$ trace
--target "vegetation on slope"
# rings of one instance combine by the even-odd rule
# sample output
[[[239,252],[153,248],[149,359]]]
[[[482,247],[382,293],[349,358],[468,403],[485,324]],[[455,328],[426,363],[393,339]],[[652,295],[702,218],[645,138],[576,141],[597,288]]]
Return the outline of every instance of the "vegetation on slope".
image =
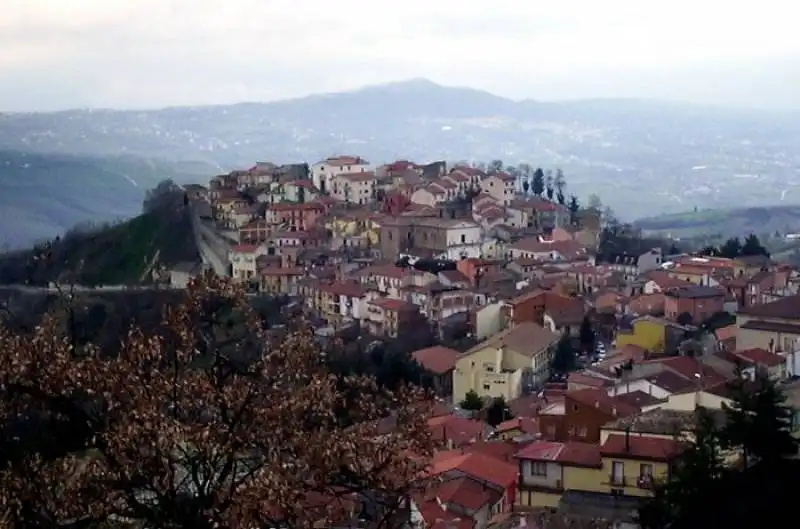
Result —
[[[88,286],[148,283],[152,278],[152,273],[185,261],[199,262],[199,255],[193,235],[190,212],[179,189],[170,183],[170,187],[157,203],[140,215],[128,221],[99,227],[76,229],[53,241],[38,245],[33,250],[17,252],[0,257],[0,284],[17,284],[46,285],[51,282],[68,282]]]
[[[145,190],[155,187],[160,180],[170,178],[181,184],[205,178],[216,170],[213,166],[201,163],[186,163],[147,159],[133,156],[81,156],[62,154],[38,154],[0,149],[0,216],[5,227],[0,233],[0,245],[13,249],[25,248],[35,243],[64,233],[75,225],[86,222],[106,222],[134,216],[139,212]]]
[[[647,232],[667,233],[674,237],[686,238],[700,236],[716,236],[724,238],[751,233],[762,235],[786,234],[800,231],[800,205],[787,206],[755,207],[729,209],[709,209],[645,218],[635,221],[635,226]]]

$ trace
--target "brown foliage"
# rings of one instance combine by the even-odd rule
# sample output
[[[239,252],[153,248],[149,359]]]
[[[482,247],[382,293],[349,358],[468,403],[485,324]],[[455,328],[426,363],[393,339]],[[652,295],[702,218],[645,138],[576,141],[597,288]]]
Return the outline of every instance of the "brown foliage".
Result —
[[[409,386],[390,394],[365,377],[334,377],[327,369],[324,355],[308,329],[299,329],[274,342],[263,329],[240,290],[225,280],[209,275],[191,284],[184,303],[165,311],[163,325],[153,334],[131,329],[115,356],[108,358],[92,345],[74,348],[54,318],[48,318],[29,336],[0,330],[0,382],[3,392],[0,413],[6,426],[2,441],[13,447],[9,424],[37,417],[38,443],[28,443],[12,457],[6,455],[0,479],[0,523],[6,526],[63,526],[66,522],[99,523],[128,519],[152,527],[315,527],[345,520],[367,502],[388,520],[395,515],[433,448],[425,424],[428,396]],[[246,322],[249,333],[244,337],[219,321],[220,313]],[[385,416],[392,413],[396,426],[389,434],[380,428]],[[56,432],[57,443],[47,439],[44,432]]]

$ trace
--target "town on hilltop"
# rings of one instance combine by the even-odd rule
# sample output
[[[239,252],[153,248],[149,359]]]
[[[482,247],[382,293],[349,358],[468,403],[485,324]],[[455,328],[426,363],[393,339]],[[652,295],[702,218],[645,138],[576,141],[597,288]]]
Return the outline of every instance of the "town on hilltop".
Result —
[[[428,428],[443,448],[435,454],[429,477],[439,479],[427,493],[413,499],[412,517],[419,526],[440,529],[533,526],[595,527],[635,527],[641,501],[653,494],[654,484],[668,477],[700,410],[721,421],[732,402],[728,383],[736,377],[765,374],[784,390],[788,404],[800,417],[800,355],[800,272],[776,263],[762,251],[739,247],[735,256],[682,253],[671,241],[649,239],[621,224],[595,200],[585,208],[570,191],[564,174],[523,166],[398,162],[376,165],[358,156],[335,156],[310,165],[263,163],[212,178],[208,185],[184,186],[195,219],[204,266],[243,284],[252,293],[283,297],[301,308],[322,340],[345,333],[366,337],[363,343],[398,343],[422,368],[439,398]],[[187,263],[170,271],[171,285],[181,289],[201,268]]]

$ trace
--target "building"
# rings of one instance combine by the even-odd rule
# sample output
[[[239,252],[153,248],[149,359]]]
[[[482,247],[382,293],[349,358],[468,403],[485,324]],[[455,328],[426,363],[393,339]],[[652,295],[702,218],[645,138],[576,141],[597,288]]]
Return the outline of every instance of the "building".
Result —
[[[321,203],[311,202],[304,203],[281,203],[271,204],[267,209],[265,213],[265,219],[268,224],[275,227],[276,231],[305,231],[311,228],[317,219],[325,213],[325,207]]]
[[[480,183],[481,190],[489,194],[500,204],[504,206],[508,206],[514,198],[516,180],[514,176],[503,172],[498,172],[483,179]]]
[[[257,257],[266,254],[266,250],[263,246],[250,244],[241,244],[232,247],[228,254],[228,260],[231,264],[231,275],[235,280],[242,281],[249,281],[254,279],[258,276]]]
[[[684,339],[686,333],[696,329],[691,326],[681,325],[665,319],[648,316],[644,316],[633,320],[630,328],[619,329],[616,336],[617,347],[622,347],[626,345],[635,345],[650,352],[670,354],[676,351],[678,346]]]
[[[556,441],[576,441],[592,443],[599,443],[601,436],[601,429],[606,423],[640,412],[639,407],[628,403],[617,397],[610,396],[606,389],[587,388],[568,392],[564,397],[563,403],[543,409],[540,414],[540,428],[544,438]]]
[[[473,390],[482,396],[503,397],[508,401],[539,388],[548,379],[550,372],[550,365],[560,336],[534,322],[526,322],[499,333],[464,353],[458,358],[453,376],[453,394],[455,399],[462,400],[468,391]]]
[[[602,462],[602,475],[596,491],[627,496],[651,496],[655,482],[669,479],[671,464],[681,452],[681,445],[678,439],[637,436],[627,433],[609,435],[600,447]]]
[[[333,179],[339,174],[348,173],[358,173],[370,171],[370,165],[368,161],[356,156],[344,156],[331,157],[316,163],[311,168],[311,179],[315,188],[324,194],[330,193]]]
[[[460,353],[450,348],[442,346],[433,346],[412,352],[412,358],[421,366],[433,376],[433,386],[437,394],[444,395],[452,395],[452,388],[453,372],[455,368],[456,361]]]
[[[743,307],[737,314],[737,321],[736,344],[738,350],[758,348],[764,349],[770,352],[793,352],[800,348],[800,295],[786,297],[770,303]]]
[[[723,311],[726,297],[724,289],[715,287],[703,286],[693,286],[687,287],[670,289],[664,292],[664,313],[666,318],[676,321],[688,314],[691,318],[683,323],[701,324],[716,314]]]
[[[331,181],[330,193],[333,198],[349,204],[357,204],[362,205],[371,203],[375,201],[377,197],[377,179],[373,171],[364,171],[363,172],[341,173],[337,174]]]
[[[375,336],[383,336],[395,338],[404,333],[419,331],[421,326],[425,326],[425,321],[419,310],[418,306],[398,299],[384,298],[378,298],[367,302],[365,313],[362,323],[368,332]]]
[[[483,230],[478,224],[470,220],[438,217],[420,217],[414,218],[398,217],[381,223],[380,244],[382,255],[392,258],[403,253],[420,253],[439,258],[454,260],[481,257],[483,242]]]
[[[519,480],[517,504],[521,507],[557,507],[565,490],[582,490],[587,487],[591,488],[596,481],[602,467],[599,445],[595,444],[575,442],[564,443],[547,441],[534,441],[515,455],[519,463]]]

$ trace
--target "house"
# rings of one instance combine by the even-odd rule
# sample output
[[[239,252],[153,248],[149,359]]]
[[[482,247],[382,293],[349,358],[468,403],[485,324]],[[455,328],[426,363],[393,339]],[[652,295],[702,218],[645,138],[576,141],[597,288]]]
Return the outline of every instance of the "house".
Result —
[[[489,425],[481,421],[475,419],[449,414],[429,418],[427,424],[432,440],[444,446],[448,449],[461,449],[474,443],[487,438],[491,435],[492,431]]]
[[[552,508],[557,507],[565,490],[582,490],[588,486],[590,490],[597,481],[602,468],[602,463],[599,446],[595,444],[576,442],[568,442],[534,441],[515,455],[519,465],[519,479],[517,503],[522,508],[548,507]]]
[[[538,433],[538,425],[536,419],[529,417],[516,417],[501,423],[495,427],[494,434],[497,439],[508,441],[524,438],[530,438]]]
[[[258,256],[267,254],[264,245],[240,244],[232,247],[228,254],[228,260],[231,264],[231,275],[235,280],[242,281],[249,281],[255,279],[258,274],[257,263],[256,261]]]
[[[780,381],[786,379],[787,369],[787,363],[785,358],[780,355],[761,348],[749,348],[749,349],[733,351],[732,356],[740,362],[743,368],[743,375],[755,380],[756,373],[763,373],[773,380]]]
[[[602,462],[602,475],[595,491],[628,496],[651,496],[655,482],[669,478],[671,466],[682,450],[681,444],[677,439],[640,436],[625,433],[608,435],[600,447]]]
[[[581,245],[576,241],[570,240],[566,241],[552,240],[546,240],[538,237],[526,237],[508,246],[508,258],[514,260],[522,258],[535,259],[543,262],[556,261],[570,262],[580,258],[588,258],[587,249]]]
[[[515,193],[515,187],[516,181],[515,177],[507,173],[502,172],[498,172],[483,179],[480,183],[481,190],[489,194],[500,204],[506,206],[510,205]]]
[[[695,328],[691,326],[680,325],[666,319],[649,316],[644,316],[631,321],[632,329],[621,328],[617,333],[616,342],[618,347],[631,344],[655,353],[664,353],[668,354],[674,352],[685,337],[687,333],[692,332]]]
[[[283,231],[304,231],[308,230],[314,226],[316,220],[324,214],[326,207],[320,203],[316,202],[306,202],[302,203],[281,203],[271,204],[267,209],[265,213],[265,219],[268,224],[274,226],[276,230]]]
[[[615,397],[610,396],[606,390],[590,388],[567,392],[564,396],[564,403],[556,410],[550,410],[544,409],[540,414],[540,428],[546,439],[558,441],[576,441],[592,443],[599,442],[601,429],[603,425],[618,418],[628,416],[641,411],[638,407],[625,402]]]
[[[368,171],[363,172],[343,173],[339,173],[332,179],[330,192],[332,197],[349,204],[358,204],[362,205],[374,202],[377,198],[377,179],[374,172]]]
[[[312,165],[310,169],[311,173],[311,179],[315,188],[321,191],[323,194],[330,193],[333,181],[337,175],[345,173],[357,173],[370,171],[370,165],[368,161],[356,156],[337,156],[325,159]]]
[[[434,390],[441,395],[448,395],[452,394],[452,382],[456,361],[460,353],[450,348],[442,346],[434,346],[414,351],[411,356],[416,362],[432,375]]]
[[[483,396],[498,397],[502,396],[508,401],[541,386],[548,379],[550,364],[560,335],[532,322],[525,322],[497,334],[466,352],[458,358],[453,376],[453,398],[462,399],[471,389]]]
[[[259,291],[263,293],[275,295],[293,295],[297,294],[298,286],[298,281],[306,276],[306,270],[302,267],[290,267],[268,266],[258,270],[259,287]]]
[[[596,262],[600,264],[608,265],[611,269],[622,272],[628,276],[635,276],[659,269],[664,261],[661,248],[654,248],[640,254],[621,254],[617,253],[607,254],[597,254]]]
[[[726,294],[723,288],[704,286],[693,286],[687,287],[670,289],[664,292],[664,313],[666,318],[677,322],[688,314],[689,318],[681,323],[689,323],[700,324],[706,321],[714,315],[724,310]]]
[[[410,199],[411,203],[424,206],[434,207],[438,204],[448,201],[451,197],[447,189],[435,183],[431,183],[425,187],[416,190],[411,194]]]
[[[737,315],[736,347],[740,350],[759,348],[772,352],[793,352],[797,350],[800,343],[800,295],[794,295],[769,303],[741,308]]]
[[[425,326],[425,322],[416,305],[398,299],[384,298],[378,298],[367,302],[366,313],[362,321],[366,330],[375,336],[383,336],[395,338],[405,333],[414,332],[419,332],[421,326]]]

